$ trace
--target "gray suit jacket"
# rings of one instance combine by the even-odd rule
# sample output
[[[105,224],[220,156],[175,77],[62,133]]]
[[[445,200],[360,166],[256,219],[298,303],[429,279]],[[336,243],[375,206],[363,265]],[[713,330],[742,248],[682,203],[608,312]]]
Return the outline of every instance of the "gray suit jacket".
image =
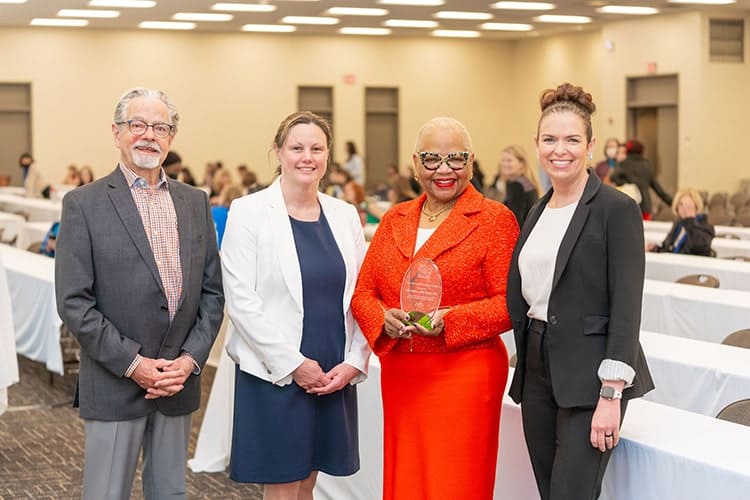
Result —
[[[159,273],[139,214],[124,176],[117,167],[111,174],[93,183],[71,191],[64,198],[60,230],[56,247],[55,278],[58,313],[82,346],[77,400],[82,418],[113,421],[133,419],[158,411],[169,416],[184,415],[197,409],[200,402],[200,376],[190,375],[181,391],[171,398],[145,399],[145,391],[133,381],[122,376],[138,352],[146,357],[174,359],[184,351],[190,353],[200,366],[204,365],[216,336],[223,316],[223,299],[219,258],[214,227],[207,198],[203,192],[176,181],[169,180],[169,188],[177,216],[183,284],[177,311],[171,323]]]

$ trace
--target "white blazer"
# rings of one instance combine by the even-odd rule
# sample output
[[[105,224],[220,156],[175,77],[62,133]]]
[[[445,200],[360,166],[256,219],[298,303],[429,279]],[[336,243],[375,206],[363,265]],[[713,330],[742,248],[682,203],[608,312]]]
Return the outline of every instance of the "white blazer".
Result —
[[[242,371],[281,386],[292,383],[292,372],[303,363],[304,357],[300,350],[304,317],[301,272],[291,225],[281,191],[279,177],[267,189],[236,199],[230,208],[221,250],[225,298],[231,325],[230,339],[226,351]],[[345,317],[346,342],[344,361],[362,372],[351,381],[352,385],[366,379],[370,350],[368,344],[352,315],[350,304],[356,283],[358,273],[366,248],[363,232],[355,206],[320,193],[318,198],[344,261],[346,272],[346,282],[341,309]]]

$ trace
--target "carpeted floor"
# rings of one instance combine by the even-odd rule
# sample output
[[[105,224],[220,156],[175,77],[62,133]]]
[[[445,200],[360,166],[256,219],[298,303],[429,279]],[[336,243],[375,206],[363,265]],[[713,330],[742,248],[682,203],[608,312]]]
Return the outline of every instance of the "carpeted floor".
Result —
[[[42,365],[19,356],[20,382],[9,389],[9,410],[0,417],[0,500],[23,499],[79,499],[81,495],[84,439],[82,421],[71,404],[75,383],[75,375],[55,376],[51,386],[49,374]],[[256,485],[240,485],[231,481],[226,473],[195,473],[187,471],[187,495],[189,499],[231,499],[262,500],[262,489]],[[189,452],[192,456],[215,369],[207,366],[202,375],[203,388],[201,409],[193,415]],[[142,500],[140,471],[134,483],[132,498]]]

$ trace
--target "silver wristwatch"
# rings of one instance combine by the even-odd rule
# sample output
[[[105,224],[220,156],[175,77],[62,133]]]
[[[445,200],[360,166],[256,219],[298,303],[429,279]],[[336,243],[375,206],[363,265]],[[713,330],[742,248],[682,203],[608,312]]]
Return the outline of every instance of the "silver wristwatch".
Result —
[[[609,400],[620,399],[622,398],[622,393],[613,387],[608,385],[603,385],[600,390],[600,396],[605,399]]]

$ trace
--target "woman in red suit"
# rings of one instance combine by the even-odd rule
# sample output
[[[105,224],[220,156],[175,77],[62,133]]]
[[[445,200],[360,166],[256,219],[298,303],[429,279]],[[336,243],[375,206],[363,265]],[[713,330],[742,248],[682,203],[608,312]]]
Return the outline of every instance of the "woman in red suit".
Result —
[[[415,176],[425,191],[418,199],[396,205],[383,217],[362,266],[352,303],[355,317],[381,363],[384,418],[384,500],[463,498],[467,500],[487,500],[493,497],[501,404],[508,371],[508,356],[499,334],[511,328],[505,299],[506,279],[512,252],[519,230],[513,213],[501,204],[485,198],[470,185],[474,156],[470,137],[464,126],[451,118],[435,118],[420,128],[413,157]],[[433,330],[405,324],[409,316],[400,306],[401,281],[412,261],[427,257],[436,263],[442,277],[442,297],[439,309],[432,315]]]

